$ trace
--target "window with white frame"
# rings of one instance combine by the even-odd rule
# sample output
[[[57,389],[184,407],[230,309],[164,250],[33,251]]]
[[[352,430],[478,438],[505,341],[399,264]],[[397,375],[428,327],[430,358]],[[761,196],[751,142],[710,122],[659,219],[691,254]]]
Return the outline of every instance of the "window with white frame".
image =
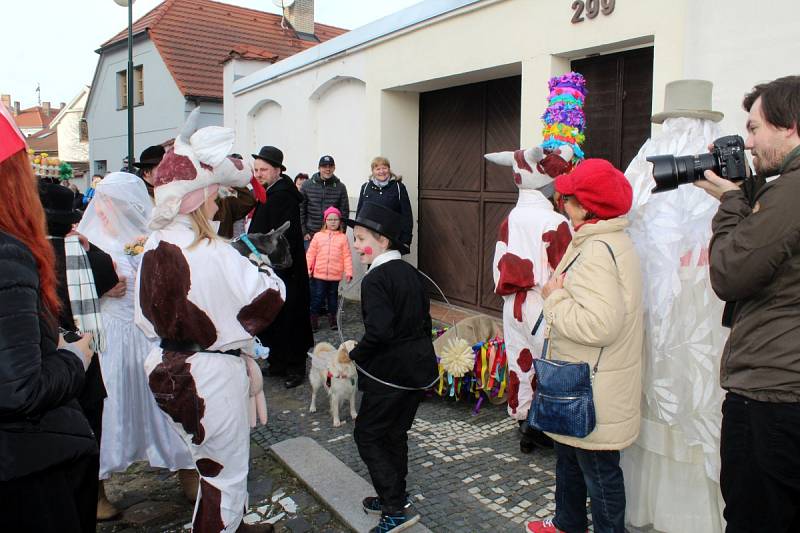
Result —
[[[133,72],[133,96],[134,106],[144,105],[144,91],[143,68],[142,64],[134,67]],[[127,109],[127,104],[128,87],[127,82],[127,70],[117,71],[117,109]]]

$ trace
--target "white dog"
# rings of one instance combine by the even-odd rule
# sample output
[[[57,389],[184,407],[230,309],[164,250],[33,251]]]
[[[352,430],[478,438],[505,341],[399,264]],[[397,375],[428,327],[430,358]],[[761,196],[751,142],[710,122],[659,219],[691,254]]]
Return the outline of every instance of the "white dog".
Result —
[[[351,417],[355,420],[357,416],[355,405],[357,386],[357,370],[349,355],[350,350],[356,345],[356,341],[350,340],[340,345],[338,349],[326,342],[317,343],[312,354],[312,363],[309,378],[312,389],[312,394],[309,412],[316,412],[316,395],[319,388],[323,386],[328,393],[330,401],[330,409],[333,419],[333,426],[338,427],[343,424],[339,416],[339,408],[345,399],[349,398],[350,412]]]

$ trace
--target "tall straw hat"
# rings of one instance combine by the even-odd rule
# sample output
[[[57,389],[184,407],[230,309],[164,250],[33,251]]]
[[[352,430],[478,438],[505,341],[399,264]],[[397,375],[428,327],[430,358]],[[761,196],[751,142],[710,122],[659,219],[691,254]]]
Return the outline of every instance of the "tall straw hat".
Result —
[[[651,121],[660,124],[666,119],[680,117],[706,119],[717,123],[724,117],[723,113],[711,110],[713,83],[705,80],[676,80],[667,84],[665,90],[665,96],[664,111],[653,115]]]

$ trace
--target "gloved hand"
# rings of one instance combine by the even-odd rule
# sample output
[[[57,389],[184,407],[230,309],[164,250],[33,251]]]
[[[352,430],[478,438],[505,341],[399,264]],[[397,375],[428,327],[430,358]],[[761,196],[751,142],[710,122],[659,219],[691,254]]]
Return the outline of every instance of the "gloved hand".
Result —
[[[260,367],[252,357],[242,354],[245,361],[250,385],[249,388],[250,404],[249,409],[250,423],[250,427],[253,428],[257,426],[259,421],[262,425],[266,425],[268,420],[268,414],[265,396],[263,389],[263,379]]]

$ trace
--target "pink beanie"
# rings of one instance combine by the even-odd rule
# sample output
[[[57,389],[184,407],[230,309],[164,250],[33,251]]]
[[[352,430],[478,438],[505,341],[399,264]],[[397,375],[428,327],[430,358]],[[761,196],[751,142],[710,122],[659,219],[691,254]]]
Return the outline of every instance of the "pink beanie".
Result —
[[[323,216],[323,220],[326,220],[330,214],[335,214],[340,218],[341,218],[341,214],[340,210],[333,206],[329,206],[324,212]]]

